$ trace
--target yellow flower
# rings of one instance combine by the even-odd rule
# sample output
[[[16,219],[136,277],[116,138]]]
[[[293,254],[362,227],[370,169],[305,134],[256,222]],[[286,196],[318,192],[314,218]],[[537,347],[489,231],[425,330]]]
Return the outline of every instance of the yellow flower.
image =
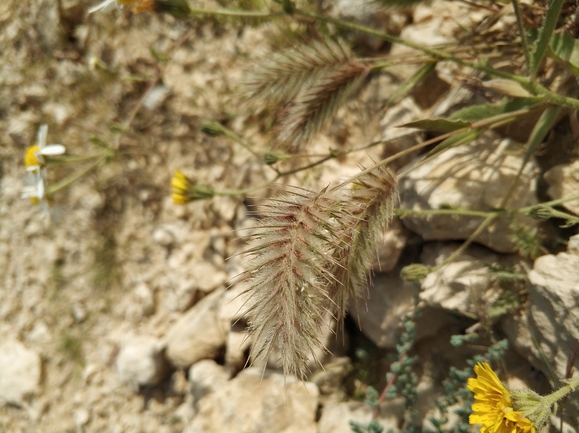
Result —
[[[511,393],[502,383],[491,368],[487,363],[479,363],[473,368],[477,377],[468,379],[467,388],[474,393],[474,402],[472,406],[473,413],[469,418],[469,424],[481,424],[480,433],[536,433],[535,424],[520,412],[514,409],[511,397]]]
[[[126,5],[134,3],[139,0],[105,0],[98,5],[91,8],[88,12],[91,13],[98,11],[106,12],[110,10],[114,7],[119,7],[119,5]]]
[[[206,199],[213,197],[214,191],[208,187],[196,184],[179,170],[176,170],[174,176],[171,181],[173,202],[176,204],[184,204],[194,200]]]
[[[179,170],[176,170],[171,182],[172,190],[172,196],[174,204],[184,204],[192,200],[188,196],[189,189],[193,186],[192,181]]]
[[[47,125],[41,125],[38,132],[37,143],[27,148],[26,150],[24,159],[25,165],[28,171],[36,171],[47,164],[46,157],[56,156],[65,153],[66,150],[64,146],[60,144],[47,144],[47,132],[48,128]]]

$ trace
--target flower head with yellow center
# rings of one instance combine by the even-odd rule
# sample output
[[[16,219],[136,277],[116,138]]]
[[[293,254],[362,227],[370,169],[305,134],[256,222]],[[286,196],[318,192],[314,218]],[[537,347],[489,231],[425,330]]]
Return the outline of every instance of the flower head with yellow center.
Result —
[[[483,362],[478,364],[473,368],[477,377],[468,379],[467,388],[474,393],[474,402],[472,406],[473,412],[469,419],[469,424],[481,424],[480,433],[536,433],[535,424],[521,413],[513,407],[512,396],[511,392],[506,388],[496,375],[489,365]]]
[[[182,171],[176,170],[174,176],[171,181],[173,202],[176,204],[185,204],[191,201],[196,200],[207,199],[214,196],[214,191],[208,187],[194,183],[191,179],[184,175]]]
[[[135,3],[140,0],[105,0],[98,5],[91,8],[88,12],[93,13],[99,11],[103,12],[107,12],[111,10],[116,7],[117,9],[121,5],[126,5]]]
[[[25,165],[28,171],[38,171],[47,164],[46,158],[49,157],[63,154],[66,150],[64,146],[60,144],[47,144],[47,135],[48,127],[44,123],[39,129],[36,144],[27,148],[24,159]]]
[[[178,18],[184,18],[190,16],[190,9],[186,0],[106,0],[93,8],[89,9],[89,13],[100,11],[105,12],[121,6],[122,5],[131,5],[132,12],[137,13],[146,11],[153,12],[163,12],[168,13]]]

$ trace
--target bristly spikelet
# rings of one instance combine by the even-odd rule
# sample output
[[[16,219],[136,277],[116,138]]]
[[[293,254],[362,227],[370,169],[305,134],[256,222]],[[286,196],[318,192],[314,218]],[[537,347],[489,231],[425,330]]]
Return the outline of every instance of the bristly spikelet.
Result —
[[[367,290],[367,278],[369,266],[372,261],[381,232],[385,230],[392,219],[399,200],[396,176],[386,168],[381,168],[362,176],[353,183],[350,193],[349,206],[349,213],[355,217],[353,225],[345,231],[344,244],[348,246],[338,252],[336,258],[338,263],[333,272],[335,276],[341,283],[333,286],[330,294],[338,311],[338,318],[344,317],[350,299],[358,300],[364,297]]]
[[[320,338],[325,315],[332,309],[332,302],[327,293],[329,286],[336,284],[330,270],[336,266],[331,255],[336,248],[335,242],[337,221],[341,219],[342,203],[326,190],[316,194],[299,188],[273,200],[267,205],[267,214],[252,237],[250,248],[244,253],[250,256],[249,267],[245,274],[249,277],[247,290],[246,314],[253,338],[252,361],[264,366],[272,350],[279,349],[281,354],[281,365],[285,373],[304,378],[307,372],[308,355],[314,355],[315,349],[323,347]]]
[[[325,122],[333,116],[344,102],[357,90],[369,71],[369,68],[365,65],[352,61],[323,72],[316,80],[303,87],[295,98],[282,113],[281,119],[277,128],[277,142],[285,148],[295,151],[299,151],[301,147],[307,144],[314,134],[320,131]]]
[[[249,100],[259,100],[268,104],[280,106],[278,125],[276,129],[277,143],[292,151],[299,151],[308,141],[338,109],[343,102],[358,89],[370,70],[369,65],[355,58],[352,52],[344,44],[332,41],[324,40],[301,45],[286,52],[273,54],[256,66],[245,85]]]
[[[338,65],[342,65],[354,60],[354,56],[344,45],[334,41],[326,40],[318,40],[281,52],[271,54],[265,57],[255,66],[245,82],[246,93],[249,99],[257,99],[268,104],[282,104],[293,100],[304,87],[309,85],[327,70]]]

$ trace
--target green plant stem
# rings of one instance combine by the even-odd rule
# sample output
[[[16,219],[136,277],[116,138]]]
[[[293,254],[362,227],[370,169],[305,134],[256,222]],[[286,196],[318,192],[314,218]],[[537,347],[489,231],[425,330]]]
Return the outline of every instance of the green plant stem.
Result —
[[[519,0],[510,0],[513,6],[519,32],[521,39],[521,43],[523,51],[525,58],[525,63],[527,71],[527,74],[530,74],[531,66],[531,61],[530,48],[528,43],[522,15],[519,4]]]
[[[253,150],[251,144],[247,142],[231,130],[221,125],[222,130],[224,135],[242,146],[246,150],[259,159],[263,159],[261,155]],[[272,166],[271,168],[275,170]]]
[[[190,17],[195,17],[195,15],[205,15],[222,16],[244,18],[271,18],[278,17],[287,15],[283,12],[252,11],[220,9],[211,10],[207,9],[194,8],[190,8]]]
[[[545,206],[550,207],[555,206],[571,201],[579,200],[579,194],[568,197],[566,197],[541,203],[538,205],[533,205],[518,209],[520,213],[525,213],[530,211],[534,208],[541,206]]]
[[[538,38],[535,44],[535,48],[532,53],[531,58],[530,79],[534,80],[545,55],[552,35],[556,25],[564,0],[550,0],[547,2],[546,13],[541,28],[540,27]]]
[[[481,62],[477,63],[471,62],[441,50],[432,48],[379,31],[363,25],[300,10],[296,10],[293,16],[307,18],[332,24],[347,29],[361,32],[393,43],[397,43],[422,52],[436,59],[446,60],[451,61],[459,65],[472,68],[492,76],[511,80],[519,84],[532,94],[540,97],[546,102],[575,109],[579,109],[579,100],[563,96],[550,91],[550,90],[526,77],[495,69]],[[560,2],[563,0],[551,0],[554,2]]]
[[[97,155],[79,156],[75,156],[53,157],[44,157],[50,164],[62,164],[71,163],[84,162],[103,157],[103,154],[95,154]]]
[[[51,186],[47,191],[47,195],[51,195],[68,186],[74,182],[87,174],[106,160],[108,156],[103,156],[84,169],[74,173]]]
[[[464,216],[487,217],[493,216],[499,214],[499,215],[508,213],[504,210],[496,211],[479,211],[462,208],[455,208],[451,209],[440,209],[422,210],[396,209],[395,214],[401,218],[412,215],[460,215]]]

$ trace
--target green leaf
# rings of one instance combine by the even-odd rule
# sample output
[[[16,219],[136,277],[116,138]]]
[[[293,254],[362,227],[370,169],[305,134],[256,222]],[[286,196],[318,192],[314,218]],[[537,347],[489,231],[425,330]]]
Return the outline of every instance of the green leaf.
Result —
[[[469,106],[457,111],[450,116],[449,119],[454,120],[461,120],[465,122],[474,122],[486,119],[495,116],[527,108],[531,108],[541,99],[537,98],[516,98],[518,99],[503,98],[500,102],[492,104],[482,104]]]
[[[550,0],[546,9],[546,13],[541,26],[539,30],[538,37],[534,45],[534,49],[531,53],[531,63],[530,74],[531,78],[535,77],[546,53],[558,20],[562,5],[565,0]]]
[[[389,106],[395,103],[409,92],[413,88],[425,78],[434,71],[436,66],[437,62],[429,62],[424,65],[420,68],[407,80],[399,86],[386,102],[385,105]]]
[[[401,127],[410,127],[430,131],[446,132],[450,132],[470,126],[470,122],[468,122],[444,119],[425,119],[401,125]]]
[[[579,75],[579,41],[573,38],[568,33],[554,33],[551,39],[550,46],[550,55],[557,60],[567,65],[572,72],[576,75]]]
[[[482,131],[481,129],[476,129],[472,130],[468,130],[460,132],[444,140],[431,151],[428,154],[428,158],[442,151],[452,147],[456,147],[461,145],[466,144],[472,141],[478,137]]]

